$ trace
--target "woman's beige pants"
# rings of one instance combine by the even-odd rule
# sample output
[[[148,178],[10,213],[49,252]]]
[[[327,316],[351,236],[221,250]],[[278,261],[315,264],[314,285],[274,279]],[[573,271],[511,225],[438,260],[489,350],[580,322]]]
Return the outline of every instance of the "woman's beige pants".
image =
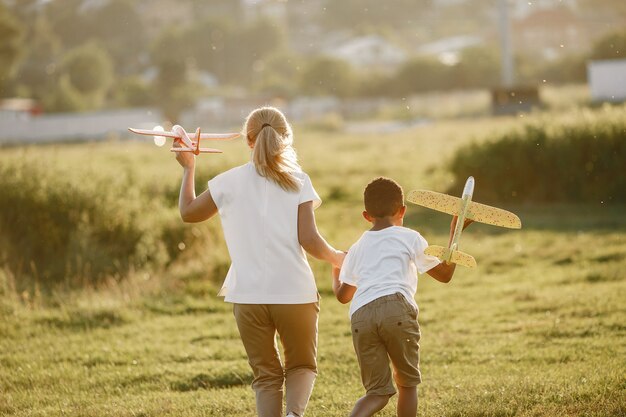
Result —
[[[316,354],[317,350],[317,326],[319,310],[319,302],[305,304],[234,304],[234,314],[241,338],[243,342],[254,377],[252,387],[256,394],[257,413],[259,417],[282,417],[283,384],[286,392],[286,415],[290,412],[303,416],[312,391],[317,372]],[[278,332],[284,351],[284,367],[281,362],[275,336]]]

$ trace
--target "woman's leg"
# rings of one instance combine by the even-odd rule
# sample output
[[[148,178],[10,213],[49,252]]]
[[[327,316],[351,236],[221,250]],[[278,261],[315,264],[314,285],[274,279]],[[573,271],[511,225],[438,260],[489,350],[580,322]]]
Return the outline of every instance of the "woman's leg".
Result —
[[[246,351],[254,376],[252,387],[256,395],[257,412],[259,417],[282,417],[282,406],[284,375],[275,340],[276,329],[274,325],[267,305],[235,304],[233,310],[240,335]]]
[[[272,317],[280,337],[284,349],[285,361],[286,396],[286,413],[292,412],[299,416],[303,416],[311,394],[317,373],[317,364],[316,360],[317,350],[317,328],[319,309],[319,302],[306,304],[278,305],[271,305]]]

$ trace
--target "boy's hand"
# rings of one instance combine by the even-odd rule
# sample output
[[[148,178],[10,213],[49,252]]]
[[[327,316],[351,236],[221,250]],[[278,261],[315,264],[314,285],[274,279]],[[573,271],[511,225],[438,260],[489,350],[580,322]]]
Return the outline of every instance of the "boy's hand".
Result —
[[[355,293],[357,288],[351,285],[343,283],[339,280],[341,269],[337,267],[332,267],[332,288],[337,300],[343,304],[345,304],[351,301]]]
[[[454,215],[456,216],[453,216],[450,227],[451,232],[453,233],[456,227],[458,219],[458,216]],[[464,220],[463,230],[465,230],[470,224],[474,222],[473,220],[466,218]]]

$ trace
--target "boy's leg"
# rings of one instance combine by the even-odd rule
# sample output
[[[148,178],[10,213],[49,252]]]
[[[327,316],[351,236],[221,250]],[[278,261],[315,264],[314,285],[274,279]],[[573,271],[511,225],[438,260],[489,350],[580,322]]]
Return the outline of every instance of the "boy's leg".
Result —
[[[282,416],[282,405],[284,377],[279,355],[275,340],[275,334],[276,330],[270,316],[268,305],[242,304],[235,304],[233,310],[239,332],[247,354],[249,363],[252,369],[254,377],[252,387],[256,395],[257,412],[259,417],[277,417]]]
[[[350,417],[369,417],[373,415],[385,407],[389,400],[390,395],[367,395],[362,397],[356,402],[354,407],[351,412]]]
[[[350,415],[352,417],[369,417],[384,408],[391,396],[395,394],[386,346],[379,333],[379,329],[381,305],[387,302],[388,296],[373,301],[357,310],[353,315],[351,321],[352,338],[360,369],[362,382],[367,393],[357,401]]]
[[[419,351],[420,329],[417,320],[417,312],[414,307],[407,302],[402,295],[398,294],[398,302],[387,305],[386,318],[384,322],[383,331],[388,353],[394,368],[394,378],[399,392],[397,413],[399,417],[415,417],[417,413],[417,386],[421,381],[421,374],[419,368]]]
[[[271,305],[270,311],[283,345],[285,360],[286,402],[286,414],[292,412],[299,416],[303,416],[311,394],[317,373],[317,364],[316,360],[317,350],[317,343],[319,302],[304,304],[278,305]]]
[[[417,393],[417,386],[410,387],[406,387],[398,386],[397,417],[416,417],[417,413],[418,398]]]

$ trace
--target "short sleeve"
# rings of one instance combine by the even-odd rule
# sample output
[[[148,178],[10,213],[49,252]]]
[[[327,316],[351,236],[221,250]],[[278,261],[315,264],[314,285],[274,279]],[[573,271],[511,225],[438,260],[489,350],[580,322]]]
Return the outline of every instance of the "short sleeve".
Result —
[[[356,286],[357,282],[357,278],[354,273],[354,263],[355,251],[353,246],[348,252],[344,260],[340,273],[339,280],[343,283],[354,286]]]
[[[308,175],[305,172],[303,183],[300,190],[299,202],[297,203],[301,204],[309,201],[313,201],[313,209],[317,208],[321,205],[322,201],[318,194],[313,187],[312,183]]]
[[[425,254],[424,252],[428,245],[426,240],[421,234],[417,233],[414,245],[414,260],[418,273],[422,274],[426,272],[440,264],[441,262],[437,257],[430,255]]]
[[[225,193],[228,188],[228,176],[223,173],[216,176],[208,181],[208,188],[212,198],[219,210],[221,210],[223,207],[225,199]]]

